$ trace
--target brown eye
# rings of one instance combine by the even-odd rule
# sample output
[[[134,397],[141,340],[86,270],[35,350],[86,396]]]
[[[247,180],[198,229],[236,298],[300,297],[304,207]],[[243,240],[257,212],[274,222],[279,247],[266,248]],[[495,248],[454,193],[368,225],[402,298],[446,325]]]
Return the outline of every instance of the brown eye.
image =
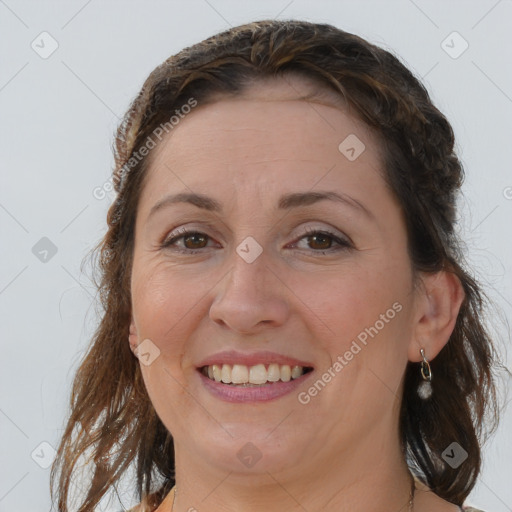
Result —
[[[161,246],[164,249],[169,249],[184,253],[193,254],[203,252],[202,249],[210,249],[209,243],[213,240],[207,235],[201,232],[183,231],[180,234],[170,238],[163,242]]]
[[[326,250],[331,248],[333,240],[331,236],[323,233],[320,233],[308,236],[308,243],[310,248],[318,250]]]
[[[183,243],[186,249],[198,249],[206,247],[208,240],[208,236],[201,233],[192,233],[183,237]]]
[[[293,244],[292,247],[323,255],[334,253],[338,251],[353,249],[352,243],[348,240],[327,231],[308,230],[308,232]]]

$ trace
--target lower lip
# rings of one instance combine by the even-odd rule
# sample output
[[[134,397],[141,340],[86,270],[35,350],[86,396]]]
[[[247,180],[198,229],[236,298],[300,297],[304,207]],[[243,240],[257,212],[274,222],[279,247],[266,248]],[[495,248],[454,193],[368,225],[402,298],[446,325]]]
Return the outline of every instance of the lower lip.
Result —
[[[285,382],[280,381],[255,387],[244,387],[234,386],[215,381],[198,372],[203,384],[209,392],[224,401],[238,403],[265,402],[275,400],[291,393],[307,379],[313,372],[310,372],[296,379]]]

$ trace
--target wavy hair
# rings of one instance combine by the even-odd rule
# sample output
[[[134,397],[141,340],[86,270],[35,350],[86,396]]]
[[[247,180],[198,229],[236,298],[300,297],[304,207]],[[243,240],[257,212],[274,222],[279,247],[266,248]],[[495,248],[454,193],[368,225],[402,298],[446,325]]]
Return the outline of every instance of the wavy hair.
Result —
[[[442,498],[460,506],[473,487],[481,467],[481,444],[497,423],[496,390],[493,371],[497,356],[483,319],[488,302],[474,277],[465,269],[462,244],[455,230],[457,196],[463,180],[463,168],[454,151],[454,134],[449,123],[432,102],[423,84],[393,55],[359,37],[329,25],[297,21],[266,20],[235,27],[185,49],[165,61],[150,74],[122,120],[115,139],[115,166],[113,178],[117,195],[107,215],[108,230],[97,250],[102,317],[89,349],[75,376],[71,397],[71,411],[52,471],[52,492],[60,512],[67,512],[73,478],[83,460],[89,460],[92,468],[78,512],[89,512],[130,468],[135,472],[137,493],[144,510],[154,510],[174,484],[174,457],[172,437],[156,414],[144,386],[138,362],[129,349],[128,336],[131,311],[130,279],[134,244],[134,228],[138,202],[149,161],[140,150],[154,131],[168,121],[170,114],[193,98],[201,105],[228,96],[239,95],[257,81],[293,73],[314,80],[320,90],[329,90],[340,96],[351,113],[372,128],[381,142],[385,177],[405,214],[409,255],[416,272],[450,271],[461,281],[465,296],[450,340],[431,363],[433,372],[433,397],[422,401],[415,392],[421,380],[418,363],[408,363],[405,374],[400,416],[400,440],[411,471]],[[442,461],[442,452],[455,440],[469,453],[466,461],[455,470]]]

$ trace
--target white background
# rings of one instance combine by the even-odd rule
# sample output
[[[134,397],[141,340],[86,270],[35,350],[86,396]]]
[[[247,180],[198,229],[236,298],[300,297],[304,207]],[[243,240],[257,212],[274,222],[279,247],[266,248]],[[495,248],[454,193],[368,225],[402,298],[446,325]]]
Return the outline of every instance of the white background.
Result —
[[[56,446],[63,425],[72,375],[95,324],[94,289],[89,279],[90,271],[81,272],[81,262],[105,231],[105,214],[112,195],[96,200],[92,190],[107,184],[113,162],[111,146],[118,121],[152,69],[173,53],[214,33],[245,22],[267,18],[299,18],[320,22],[328,22],[396,52],[417,75],[423,78],[436,103],[453,124],[466,171],[461,228],[468,247],[470,261],[505,317],[512,317],[512,251],[510,223],[512,211],[511,135],[512,97],[512,4],[511,0],[449,1],[444,0],[346,1],[287,0],[239,2],[235,0],[145,1],[72,0],[64,2],[0,0],[0,123],[1,174],[0,201],[1,255],[0,290],[2,368],[0,374],[0,512],[49,511],[48,470],[37,465],[51,462],[51,446]],[[512,511],[512,412],[509,408],[493,441],[485,449],[485,467],[470,501],[490,512]],[[440,44],[455,30],[470,46],[457,58],[452,58]],[[43,263],[31,250],[43,236],[48,237],[58,250]],[[51,49],[49,36],[38,36],[45,30],[58,42],[58,49],[45,60],[31,48],[31,43]],[[490,318],[507,344],[511,341],[508,329],[496,316]],[[452,35],[447,41],[453,55],[462,49],[465,41]]]

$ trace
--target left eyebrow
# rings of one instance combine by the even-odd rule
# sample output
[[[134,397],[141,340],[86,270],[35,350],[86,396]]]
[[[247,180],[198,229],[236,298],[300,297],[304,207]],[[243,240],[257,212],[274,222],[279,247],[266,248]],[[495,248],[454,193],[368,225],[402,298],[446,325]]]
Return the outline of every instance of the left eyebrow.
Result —
[[[327,200],[339,202],[356,209],[363,213],[368,217],[375,220],[375,218],[372,212],[366,208],[366,206],[357,200],[346,194],[341,194],[329,191],[319,191],[315,192],[293,193],[281,196],[278,203],[278,209],[287,209],[310,205],[323,200]]]

